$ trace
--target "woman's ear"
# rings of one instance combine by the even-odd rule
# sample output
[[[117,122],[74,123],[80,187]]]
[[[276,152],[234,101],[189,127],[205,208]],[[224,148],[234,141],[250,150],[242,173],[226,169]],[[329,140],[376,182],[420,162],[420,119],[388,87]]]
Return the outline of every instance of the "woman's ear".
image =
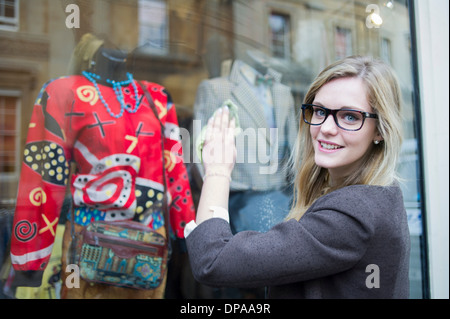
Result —
[[[378,144],[377,145],[384,140],[384,139],[381,134],[382,133],[377,132],[375,136],[374,143],[374,144]]]

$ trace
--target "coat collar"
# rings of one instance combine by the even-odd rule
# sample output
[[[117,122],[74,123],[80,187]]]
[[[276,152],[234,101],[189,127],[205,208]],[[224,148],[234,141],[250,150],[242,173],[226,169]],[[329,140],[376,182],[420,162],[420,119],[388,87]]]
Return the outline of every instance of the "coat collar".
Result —
[[[243,69],[247,69],[251,70],[255,74],[259,74],[259,72],[252,68],[252,67],[245,63],[240,60],[235,60],[232,67],[229,77],[231,81],[235,83],[239,82],[242,78],[243,75],[242,72]],[[282,77],[281,73],[274,70],[275,69],[268,68],[266,74],[272,77],[275,83],[280,83]]]

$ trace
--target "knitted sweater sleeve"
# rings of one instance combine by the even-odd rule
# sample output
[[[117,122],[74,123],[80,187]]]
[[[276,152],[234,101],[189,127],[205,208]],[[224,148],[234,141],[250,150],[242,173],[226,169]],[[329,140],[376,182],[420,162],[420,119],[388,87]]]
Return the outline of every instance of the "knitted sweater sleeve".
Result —
[[[17,202],[13,223],[13,231],[11,241],[11,255],[12,265],[15,271],[14,286],[40,286],[43,273],[49,260],[55,239],[57,225],[64,200],[69,172],[70,151],[64,128],[65,99],[60,99],[61,95],[50,93],[58,81],[51,81],[45,85],[35,103],[30,122],[25,148],[19,183]],[[71,100],[70,95],[66,101]]]

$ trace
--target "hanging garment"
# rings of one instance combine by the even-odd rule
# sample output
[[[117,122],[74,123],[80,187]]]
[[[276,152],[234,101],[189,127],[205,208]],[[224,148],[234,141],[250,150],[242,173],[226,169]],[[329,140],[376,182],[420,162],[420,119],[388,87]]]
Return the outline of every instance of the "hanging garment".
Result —
[[[194,108],[195,120],[200,120],[203,127],[213,114],[225,101],[229,100],[236,106],[241,132],[236,138],[237,158],[231,177],[229,207],[231,224],[235,233],[244,230],[252,230],[265,231],[283,219],[289,210],[292,196],[285,190],[289,184],[286,163],[292,151],[298,131],[298,123],[294,107],[294,99],[290,88],[281,83],[281,74],[269,68],[264,75],[240,60],[236,60],[233,64],[230,75],[206,80],[199,85]],[[203,168],[201,164],[197,164],[198,171],[203,175]]]
[[[239,121],[242,132],[236,140],[237,158],[232,174],[232,181],[230,187],[232,191],[251,190],[262,191],[285,188],[287,181],[285,164],[292,150],[298,131],[298,123],[294,107],[294,100],[290,88],[280,82],[281,74],[272,69],[268,69],[266,78],[271,83],[262,83],[257,71],[241,61],[235,60],[229,76],[221,77],[205,80],[198,87],[194,108],[194,118],[202,127],[206,125],[208,120],[213,114],[225,101],[229,100],[237,106]],[[198,163],[196,168],[203,174],[202,164]]]
[[[132,219],[140,222],[155,230],[164,225],[162,206],[163,193],[162,156],[165,158],[165,170],[168,187],[171,229],[177,237],[182,238],[185,224],[195,217],[188,176],[184,165],[176,111],[169,94],[160,84],[141,82],[145,87],[141,88],[134,80],[118,89],[94,83],[83,76],[70,76],[53,80],[44,85],[34,106],[25,147],[11,242],[11,257],[18,283],[27,286],[40,285],[42,274],[49,260],[55,238],[55,233],[68,183],[73,200],[75,223],[84,226],[95,220],[111,221]],[[161,132],[160,125],[143,93],[143,89],[148,90],[153,99],[166,132]],[[161,155],[161,138],[165,139],[165,151]],[[76,166],[73,174],[69,176],[71,166]]]

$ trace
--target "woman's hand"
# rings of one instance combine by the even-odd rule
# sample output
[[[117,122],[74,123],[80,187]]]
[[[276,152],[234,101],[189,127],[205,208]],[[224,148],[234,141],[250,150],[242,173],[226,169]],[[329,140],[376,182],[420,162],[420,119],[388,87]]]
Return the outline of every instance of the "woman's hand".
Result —
[[[234,117],[230,122],[230,119],[228,107],[221,107],[208,122],[204,146],[202,153],[203,163],[205,171],[205,177],[212,176],[222,176],[230,178],[234,165],[236,157],[236,151],[234,134],[235,130],[235,122]]]
[[[228,202],[230,182],[231,180],[230,176],[234,166],[236,155],[235,139],[234,135],[235,129],[235,119],[229,120],[229,111],[227,107],[223,107],[216,111],[214,116],[209,121],[206,129],[205,138],[202,154],[203,163],[205,171],[204,180],[197,210],[196,223],[199,224],[208,219],[213,217],[213,207],[220,207],[226,210],[228,209]]]

